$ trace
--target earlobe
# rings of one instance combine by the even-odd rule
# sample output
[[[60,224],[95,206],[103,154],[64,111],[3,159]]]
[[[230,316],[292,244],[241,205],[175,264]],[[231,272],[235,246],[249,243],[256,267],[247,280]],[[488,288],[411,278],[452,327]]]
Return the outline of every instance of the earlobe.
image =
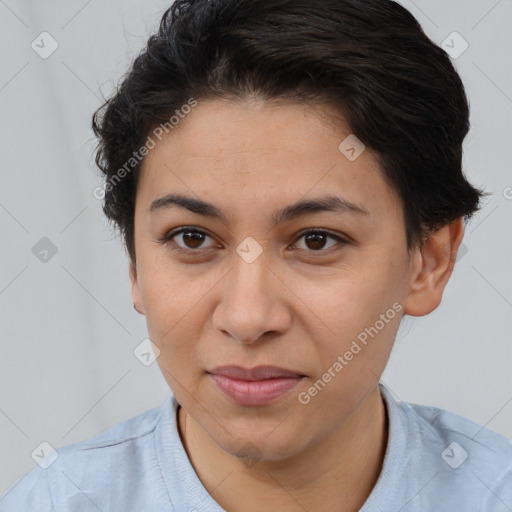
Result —
[[[137,312],[143,315],[145,314],[144,309],[142,303],[140,290],[138,280],[136,265],[134,262],[130,262],[129,270],[129,274],[131,283],[131,287],[132,297],[134,308]]]
[[[426,239],[422,248],[418,248],[414,256],[415,260],[411,266],[411,277],[410,292],[404,303],[404,313],[413,316],[424,316],[435,310],[441,302],[443,292],[454,268],[457,252],[464,234],[463,218],[461,217],[437,230]]]

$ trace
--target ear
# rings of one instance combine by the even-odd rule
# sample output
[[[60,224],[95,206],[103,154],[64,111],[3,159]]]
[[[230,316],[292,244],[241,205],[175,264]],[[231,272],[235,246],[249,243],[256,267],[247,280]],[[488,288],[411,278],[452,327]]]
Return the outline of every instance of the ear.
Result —
[[[140,288],[138,283],[137,274],[136,264],[132,261],[130,262],[129,271],[131,286],[132,297],[135,309],[141,314],[145,314],[141,298]]]
[[[442,227],[430,236],[424,243],[423,247],[415,250],[411,266],[411,290],[404,302],[404,313],[413,316],[425,316],[437,308],[441,301],[443,292],[453,270],[458,250],[464,234],[463,218],[461,217],[456,220]]]

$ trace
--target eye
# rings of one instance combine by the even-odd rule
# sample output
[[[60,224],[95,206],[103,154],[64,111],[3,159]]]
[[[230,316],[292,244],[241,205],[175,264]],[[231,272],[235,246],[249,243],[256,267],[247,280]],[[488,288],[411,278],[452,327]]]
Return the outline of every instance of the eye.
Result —
[[[159,242],[167,245],[171,242],[178,246],[172,248],[178,251],[197,252],[200,252],[196,250],[203,248],[201,246],[204,242],[206,238],[214,239],[203,231],[193,227],[185,226],[166,234]],[[214,245],[210,247],[216,246]]]
[[[336,245],[336,242],[340,244],[347,244],[348,242],[339,236],[324,230],[311,229],[301,234],[298,240],[303,239],[306,245],[305,249],[302,247],[298,247],[299,249],[311,252],[331,252],[326,250],[325,250],[327,241],[329,238],[335,242],[326,248],[329,249]],[[297,247],[297,245],[293,246]]]
[[[172,249],[181,252],[200,252],[200,249],[206,249],[216,247],[220,246],[215,243],[209,246],[204,247],[205,240],[208,238],[214,241],[214,239],[203,230],[190,226],[184,226],[166,234],[159,242],[165,245],[173,244]],[[347,244],[348,242],[341,237],[325,230],[315,229],[309,229],[301,234],[297,240],[304,239],[305,247],[300,247],[297,243],[292,247],[311,252],[331,252],[328,250],[337,244]],[[327,244],[329,239],[335,243]]]

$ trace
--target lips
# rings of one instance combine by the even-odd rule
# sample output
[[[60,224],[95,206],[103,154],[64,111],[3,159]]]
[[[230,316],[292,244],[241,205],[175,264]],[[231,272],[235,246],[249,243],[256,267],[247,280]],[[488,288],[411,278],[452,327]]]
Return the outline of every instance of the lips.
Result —
[[[239,405],[248,406],[262,406],[275,401],[286,393],[294,389],[306,376],[283,368],[272,366],[261,366],[250,369],[237,366],[223,366],[208,372],[216,385],[231,401]]]
[[[252,369],[248,369],[237,366],[223,366],[211,371],[210,373],[227,377],[239,380],[254,381],[278,378],[297,377],[304,376],[292,371],[273,366],[260,366]]]

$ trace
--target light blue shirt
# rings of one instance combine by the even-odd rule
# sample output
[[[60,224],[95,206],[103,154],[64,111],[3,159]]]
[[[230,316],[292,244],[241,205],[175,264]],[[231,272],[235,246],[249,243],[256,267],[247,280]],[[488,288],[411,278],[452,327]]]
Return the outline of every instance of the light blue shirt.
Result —
[[[224,512],[208,493],[195,473],[179,437],[176,418],[177,403],[172,394],[162,405],[120,423],[103,433],[88,440],[57,449],[58,458],[45,469],[38,466],[10,487],[0,501],[0,512]],[[389,434],[383,469],[361,512],[512,512],[512,441],[481,427],[472,421],[438,408],[396,401],[389,390],[380,382],[380,389],[388,412]]]

